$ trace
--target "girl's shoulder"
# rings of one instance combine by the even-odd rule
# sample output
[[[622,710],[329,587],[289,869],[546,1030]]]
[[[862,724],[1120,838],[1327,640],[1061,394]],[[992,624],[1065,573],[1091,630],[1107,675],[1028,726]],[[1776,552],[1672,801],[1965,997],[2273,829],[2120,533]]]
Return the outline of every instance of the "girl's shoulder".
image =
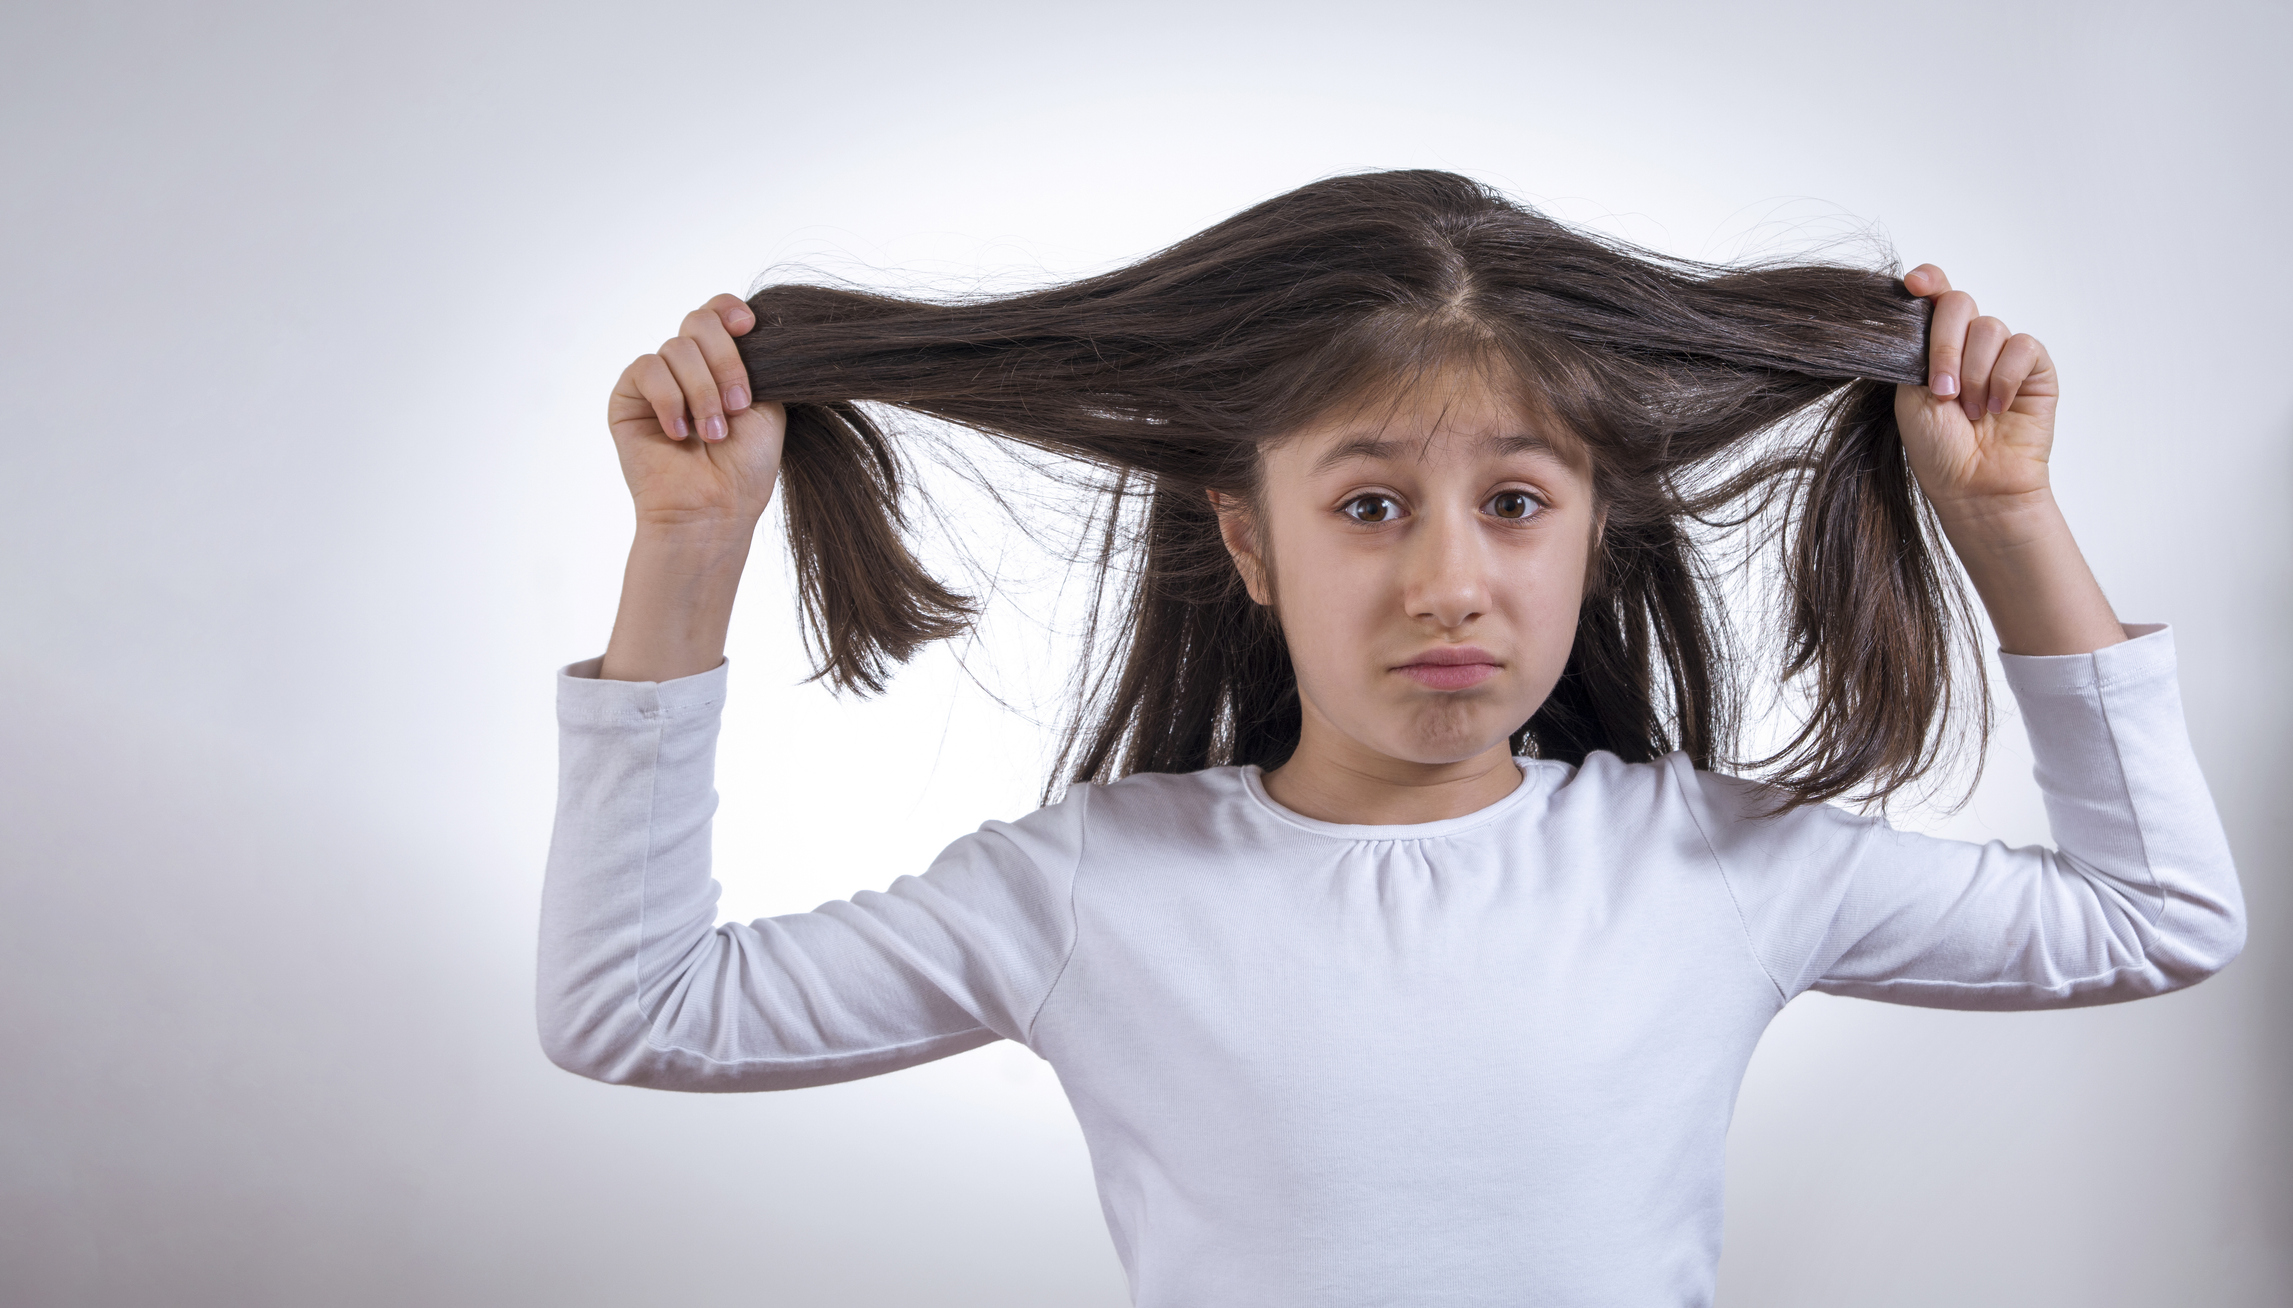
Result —
[[[1628,763],[1609,751],[1594,751],[1579,765],[1551,764],[1566,770],[1553,789],[1553,806],[1597,810],[1615,818],[1641,819],[1656,827],[1667,819],[1689,822],[1724,861],[1732,851],[1772,847],[1779,841],[1850,841],[1886,823],[1881,818],[1855,813],[1833,804],[1791,804],[1789,792],[1754,778],[1699,768],[1685,751],[1674,751],[1656,760]]]
[[[1239,767],[1221,767],[1183,773],[1139,772],[1108,782],[1073,782],[1055,799],[1013,821],[988,821],[979,830],[1053,857],[1076,854],[1086,842],[1132,843],[1144,839],[1185,839],[1191,836],[1210,837],[1217,829],[1231,825],[1230,813],[1249,796]]]

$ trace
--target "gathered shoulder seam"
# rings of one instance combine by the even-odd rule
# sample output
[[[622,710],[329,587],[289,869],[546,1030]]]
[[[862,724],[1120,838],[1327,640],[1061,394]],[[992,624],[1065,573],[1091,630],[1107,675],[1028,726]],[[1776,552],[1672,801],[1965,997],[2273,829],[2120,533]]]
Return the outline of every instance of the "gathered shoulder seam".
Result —
[[[1088,844],[1090,802],[1094,786],[1085,782],[1079,804],[1075,858],[1069,876],[1068,910],[1070,922],[1070,940],[1065,954],[1024,1028],[1025,1041],[1030,1050],[1035,1047],[1035,1028],[1075,957],[1080,941],[1080,925],[1078,899],[1080,876]]]
[[[1682,755],[1674,755],[1679,761],[1667,768],[1704,846],[1732,906],[1750,960],[1776,993],[1778,1006],[1788,1003],[1790,997],[1783,985],[1769,969],[1759,950],[1745,913],[1722,858],[1699,810],[1698,797],[1678,774],[1678,768],[1685,766],[1693,772],[1693,765]]]

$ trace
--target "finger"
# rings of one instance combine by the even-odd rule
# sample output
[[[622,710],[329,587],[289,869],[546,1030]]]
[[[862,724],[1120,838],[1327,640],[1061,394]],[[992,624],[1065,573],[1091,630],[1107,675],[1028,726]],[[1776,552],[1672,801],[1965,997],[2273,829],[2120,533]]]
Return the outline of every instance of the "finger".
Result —
[[[1931,298],[1947,292],[1952,288],[1943,270],[1931,263],[1923,263],[1904,276],[1904,281],[1907,291],[1922,298]]]
[[[2016,334],[2005,342],[1989,379],[1987,409],[1992,413],[2000,413],[2012,404],[2026,381],[2048,361],[2041,343],[2028,334]]]
[[[695,341],[717,386],[723,411],[730,414],[749,408],[750,399],[745,365],[720,312],[706,306],[687,315],[681,326],[680,335]]]
[[[744,334],[755,325],[755,315],[744,300],[728,293],[720,293],[705,303],[703,309],[716,315],[730,334],[736,336]]]
[[[1969,324],[1961,364],[1961,407],[1971,422],[1981,419],[1989,402],[1989,389],[1995,364],[2010,334],[2003,320],[1983,315]]]
[[[1974,299],[1964,292],[1948,291],[1937,297],[1930,327],[1928,355],[1929,389],[1937,397],[1950,397],[1960,394],[1961,362],[1967,328],[1977,315]]]
[[[723,440],[728,429],[718,386],[697,343],[688,337],[678,336],[664,343],[659,352],[675,377],[692,417],[694,430],[705,441],[713,442]]]
[[[683,440],[689,433],[683,393],[667,363],[658,354],[647,354],[634,361],[625,374],[641,397],[651,405],[663,433],[675,440]]]

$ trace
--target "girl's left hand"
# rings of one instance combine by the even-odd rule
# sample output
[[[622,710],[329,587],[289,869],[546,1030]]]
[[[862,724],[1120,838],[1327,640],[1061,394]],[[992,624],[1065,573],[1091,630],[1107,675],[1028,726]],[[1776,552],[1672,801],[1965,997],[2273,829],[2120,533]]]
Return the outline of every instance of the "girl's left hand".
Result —
[[[2044,347],[2032,335],[2014,334],[1996,317],[1978,316],[1974,298],[1951,287],[1941,268],[1924,263],[1905,276],[1905,288],[1933,303],[1928,352],[1928,385],[1897,385],[1895,410],[1909,462],[1922,490],[1940,511],[2010,504],[2049,488],[2047,464],[2059,394],[2058,375]]]

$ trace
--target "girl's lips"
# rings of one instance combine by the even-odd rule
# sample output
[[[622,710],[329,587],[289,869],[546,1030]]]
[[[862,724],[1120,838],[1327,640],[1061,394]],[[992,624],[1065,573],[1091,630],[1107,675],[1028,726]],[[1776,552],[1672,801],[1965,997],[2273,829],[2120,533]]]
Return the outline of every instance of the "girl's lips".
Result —
[[[1496,675],[1500,666],[1484,651],[1469,647],[1431,650],[1414,662],[1393,669],[1429,688],[1440,690],[1457,690],[1470,687]]]

